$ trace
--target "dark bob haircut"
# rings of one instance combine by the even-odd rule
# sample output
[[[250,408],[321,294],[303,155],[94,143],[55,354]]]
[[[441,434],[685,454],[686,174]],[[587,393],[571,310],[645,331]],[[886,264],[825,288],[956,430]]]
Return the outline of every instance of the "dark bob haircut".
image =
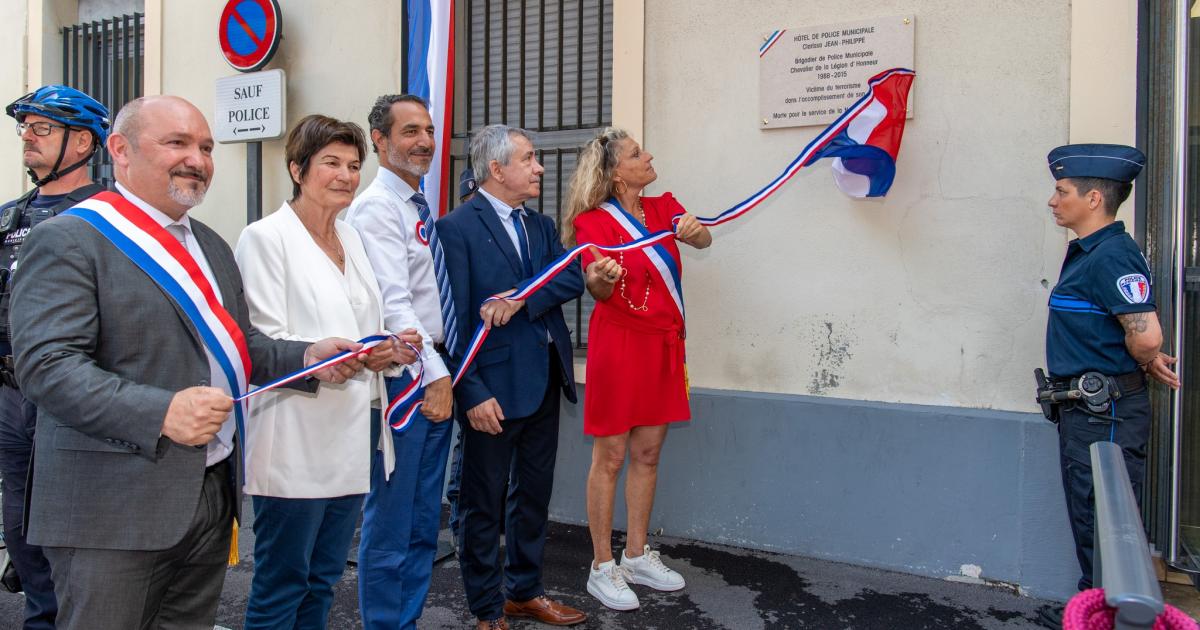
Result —
[[[308,175],[311,159],[322,149],[331,143],[340,143],[355,147],[360,162],[365,159],[366,149],[365,135],[361,127],[354,123],[341,121],[324,115],[314,114],[305,117],[294,126],[287,136],[285,150],[285,164],[288,168],[290,178],[290,166],[293,162],[300,167],[300,181]],[[300,182],[293,179],[293,201],[301,195]]]
[[[1096,190],[1102,196],[1106,214],[1111,217],[1116,217],[1119,208],[1129,196],[1132,190],[1132,183],[1103,178],[1087,177],[1073,177],[1068,179],[1076,186],[1077,192],[1080,196],[1085,195],[1092,190]]]

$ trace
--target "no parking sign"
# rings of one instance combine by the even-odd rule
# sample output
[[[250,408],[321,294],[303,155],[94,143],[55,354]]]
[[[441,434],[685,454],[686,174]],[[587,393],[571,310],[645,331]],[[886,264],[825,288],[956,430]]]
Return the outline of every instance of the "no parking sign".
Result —
[[[277,0],[228,0],[220,17],[218,31],[221,50],[229,64],[239,72],[250,72],[258,70],[268,63],[276,50],[282,29],[282,16]]]

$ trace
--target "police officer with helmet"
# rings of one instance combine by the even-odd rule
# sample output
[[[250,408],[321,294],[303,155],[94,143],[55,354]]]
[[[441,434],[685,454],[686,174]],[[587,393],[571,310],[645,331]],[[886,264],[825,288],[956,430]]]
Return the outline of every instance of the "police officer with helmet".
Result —
[[[1081,590],[1093,587],[1093,535],[1095,515],[1089,446],[1097,440],[1119,443],[1136,497],[1141,502],[1151,418],[1147,376],[1176,389],[1180,382],[1171,367],[1175,359],[1160,351],[1163,338],[1152,291],[1152,279],[1146,259],[1115,214],[1130,193],[1133,181],[1145,165],[1145,154],[1133,147],[1105,144],[1078,144],[1059,147],[1048,153],[1049,168],[1057,183],[1048,203],[1057,224],[1074,232],[1077,237],[1069,243],[1059,280],[1050,297],[1046,344],[1048,375],[1037,369],[1038,398],[1048,419],[1058,423],[1061,473],[1076,552],[1082,575],[1077,586]],[[1047,627],[1061,628],[1062,607],[1041,609],[1039,619]]]
[[[9,324],[10,299],[13,277],[18,271],[21,246],[31,228],[104,189],[91,181],[86,164],[107,140],[110,124],[108,108],[81,91],[61,85],[47,85],[8,104],[6,113],[17,120],[16,128],[23,145],[23,163],[36,187],[27,194],[0,207],[0,391],[0,475],[2,479],[4,539],[26,597],[24,630],[54,629],[57,608],[49,565],[40,547],[27,545],[23,526],[26,485],[32,451],[37,409],[23,397],[14,376]],[[17,587],[8,580],[7,588]]]

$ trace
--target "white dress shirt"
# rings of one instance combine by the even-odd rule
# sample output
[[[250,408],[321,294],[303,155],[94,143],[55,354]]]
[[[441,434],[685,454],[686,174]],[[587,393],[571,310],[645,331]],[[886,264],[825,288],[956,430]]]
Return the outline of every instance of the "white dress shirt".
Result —
[[[119,183],[115,184],[119,193],[163,227],[171,231],[170,226],[175,225],[182,226],[186,236],[184,244],[211,286],[218,301],[223,302],[220,290],[207,260],[191,229],[189,216],[185,213],[178,222],[130,192]],[[235,428],[235,422],[227,418],[213,440],[207,445],[206,465],[210,466],[227,458],[232,453]],[[219,374],[221,369],[210,351],[205,351],[210,369],[209,384],[214,386],[224,380]]]
[[[449,370],[433,345],[445,342],[439,292],[432,253],[428,245],[417,238],[417,228],[421,219],[416,206],[411,199],[415,193],[414,189],[394,173],[381,166],[375,179],[353,202],[346,215],[346,221],[358,230],[377,278],[383,299],[385,328],[396,333],[414,327],[423,338],[422,356],[424,368],[423,384],[427,384],[449,375]]]

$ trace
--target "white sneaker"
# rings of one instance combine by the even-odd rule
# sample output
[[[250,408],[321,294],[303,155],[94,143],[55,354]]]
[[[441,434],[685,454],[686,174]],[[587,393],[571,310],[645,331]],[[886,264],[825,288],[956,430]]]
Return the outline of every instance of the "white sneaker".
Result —
[[[640,603],[636,594],[629,588],[619,567],[615,565],[615,560],[611,560],[598,565],[598,568],[591,568],[587,585],[587,591],[605,606],[612,609],[623,611],[632,610],[639,607]]]
[[[679,573],[665,566],[661,560],[658,551],[652,551],[649,546],[645,544],[642,556],[630,559],[623,550],[620,568],[627,583],[645,585],[660,591],[676,591],[685,587],[685,580]]]

